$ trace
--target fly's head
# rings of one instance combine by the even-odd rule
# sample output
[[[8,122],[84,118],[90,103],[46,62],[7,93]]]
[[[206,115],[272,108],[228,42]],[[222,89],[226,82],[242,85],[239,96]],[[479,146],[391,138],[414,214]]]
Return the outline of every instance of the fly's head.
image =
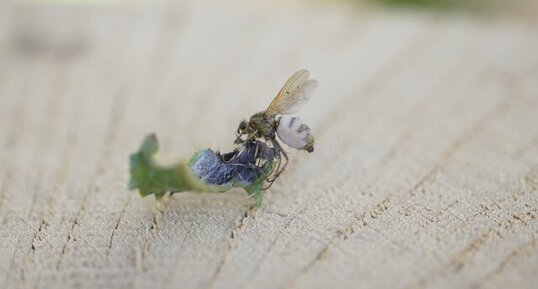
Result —
[[[248,123],[246,120],[242,120],[239,125],[237,129],[237,134],[239,135],[248,134],[247,129],[249,128]]]

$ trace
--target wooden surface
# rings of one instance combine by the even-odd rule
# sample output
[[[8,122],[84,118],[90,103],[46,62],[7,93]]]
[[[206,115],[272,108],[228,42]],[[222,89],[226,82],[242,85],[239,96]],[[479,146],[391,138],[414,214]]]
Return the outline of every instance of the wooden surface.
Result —
[[[453,15],[444,17],[419,13],[352,10],[342,7],[294,5],[287,10],[269,5],[201,3],[184,3],[162,8],[0,6],[0,283],[2,288],[282,288],[535,288],[538,278],[538,30],[534,24],[511,19],[492,19]],[[163,163],[172,163],[203,147],[230,149],[238,121],[265,107],[293,70],[308,68],[321,85],[312,100],[298,115],[315,131],[316,149],[314,153],[291,152],[291,165],[266,195],[264,208],[256,213],[249,209],[253,203],[241,190],[220,194],[177,194],[159,204],[152,198],[142,198],[126,189],[128,155],[137,149],[145,134],[156,132],[162,144],[159,156]]]

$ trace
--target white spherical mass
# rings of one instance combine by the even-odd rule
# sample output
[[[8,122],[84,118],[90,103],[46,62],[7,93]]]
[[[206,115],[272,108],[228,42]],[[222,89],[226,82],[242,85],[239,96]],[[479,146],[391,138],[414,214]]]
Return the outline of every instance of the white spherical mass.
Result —
[[[301,149],[307,144],[307,137],[310,133],[310,129],[305,125],[304,126],[298,117],[293,117],[289,115],[284,115],[280,117],[279,122],[277,129],[277,134],[281,141],[292,148]]]

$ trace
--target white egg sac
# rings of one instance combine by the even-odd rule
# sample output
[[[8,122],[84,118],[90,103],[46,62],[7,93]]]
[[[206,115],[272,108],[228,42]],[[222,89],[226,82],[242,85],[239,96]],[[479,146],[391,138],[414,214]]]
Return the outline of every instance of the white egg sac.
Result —
[[[310,135],[310,129],[306,125],[302,123],[298,117],[293,117],[289,115],[284,115],[280,117],[279,122],[277,129],[277,136],[281,139],[283,143],[293,148],[300,149],[307,149],[307,143],[308,145],[311,138],[313,143],[313,139]],[[313,144],[311,142],[310,146]]]

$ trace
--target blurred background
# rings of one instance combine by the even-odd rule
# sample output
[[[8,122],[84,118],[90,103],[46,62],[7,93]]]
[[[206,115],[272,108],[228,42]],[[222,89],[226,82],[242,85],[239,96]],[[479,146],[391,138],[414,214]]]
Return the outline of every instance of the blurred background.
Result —
[[[131,288],[132,283],[142,288],[209,287],[249,288],[253,283],[267,288],[357,288],[433,287],[446,288],[474,288],[483,283],[491,288],[510,287],[515,281],[523,289],[536,285],[536,207],[537,169],[537,144],[538,0],[317,0],[307,1],[187,0],[181,1],[77,0],[4,0],[0,2],[0,248],[0,287],[11,288]],[[315,131],[316,151],[309,155],[291,151],[291,164],[267,194],[264,209],[255,215],[247,209],[253,204],[241,191],[216,195],[180,193],[161,205],[126,189],[128,157],[147,134],[155,131],[162,145],[158,158],[165,164],[184,159],[200,148],[231,149],[239,121],[266,107],[289,76],[299,68],[308,68],[321,85],[299,116]]]
[[[201,73],[218,84],[222,94],[230,100],[216,104],[232,110],[241,106],[236,102],[243,101],[248,109],[260,110],[273,90],[280,85],[276,80],[252,84],[253,79],[245,83],[241,79],[247,76],[253,78],[277,74],[280,80],[300,66],[315,70],[334,60],[345,64],[332,63],[332,71],[341,70],[340,74],[356,74],[357,70],[373,75],[364,64],[355,63],[355,68],[345,68],[352,63],[338,58],[342,53],[359,55],[362,49],[377,49],[373,47],[347,47],[353,42],[342,39],[360,37],[362,31],[386,17],[387,28],[398,37],[404,35],[395,30],[404,30],[424,19],[428,23],[439,23],[451,18],[455,27],[473,19],[484,25],[502,22],[534,26],[538,17],[538,2],[530,0],[423,0],[251,1],[234,0],[224,1],[63,0],[19,0],[0,2],[0,38],[1,60],[5,66],[4,72],[20,64],[52,64],[41,72],[51,75],[49,69],[67,68],[62,72],[73,78],[87,77],[84,86],[104,85],[103,81],[94,78],[106,77],[111,86],[129,95],[135,94],[193,99],[212,90],[194,75]],[[337,85],[335,75],[325,70],[317,72],[326,77],[325,89],[333,89]],[[250,84],[260,89],[260,97],[256,96],[244,98]],[[81,98],[88,91],[78,84],[73,88]],[[187,120],[188,113],[175,111],[179,116],[168,121]],[[201,125],[208,125],[216,120],[210,115],[208,120],[201,120]],[[208,134],[199,139],[205,143],[213,137]],[[174,113],[169,105],[163,114]],[[223,80],[228,75],[234,75],[233,80]],[[274,61],[289,64],[274,66]],[[180,81],[189,82],[189,86],[183,86]],[[239,85],[243,90],[231,90]],[[393,37],[380,34],[379,37]]]

